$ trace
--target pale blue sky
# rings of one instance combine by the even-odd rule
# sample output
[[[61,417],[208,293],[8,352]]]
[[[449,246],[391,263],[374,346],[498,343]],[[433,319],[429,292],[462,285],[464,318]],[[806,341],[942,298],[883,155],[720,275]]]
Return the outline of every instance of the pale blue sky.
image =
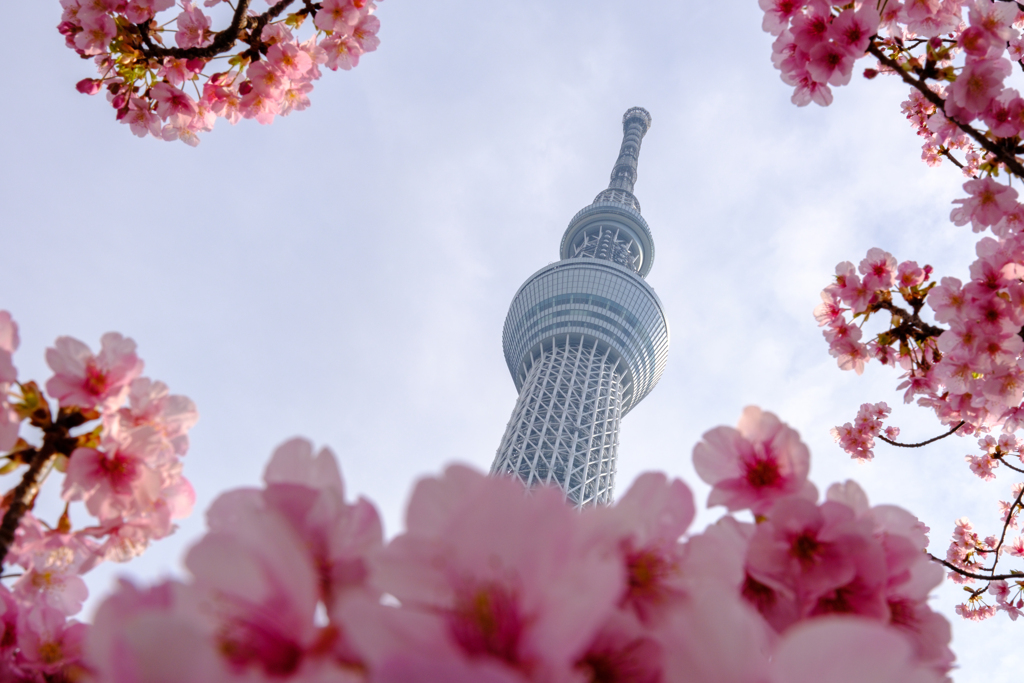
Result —
[[[0,53],[10,70],[7,104],[0,112],[0,227],[6,255],[0,300],[21,325],[20,376],[45,380],[44,348],[65,333],[96,347],[101,333],[115,329],[136,340],[150,376],[195,399],[201,414],[184,470],[198,492],[197,512],[170,538],[130,565],[97,569],[89,581],[98,596],[120,572],[148,581],[179,570],[179,557],[203,530],[202,510],[223,489],[255,484],[274,446],[298,433],[336,450],[351,493],[375,500],[391,535],[400,530],[403,503],[414,481],[456,459],[488,468],[516,398],[501,352],[501,327],[511,298],[526,276],[558,257],[558,242],[569,219],[605,186],[620,143],[622,111],[638,104],[655,119],[642,149],[636,190],[658,247],[650,282],[666,305],[672,336],[669,365],[660,385],[623,423],[619,468],[619,492],[642,470],[660,469],[685,478],[702,500],[707,493],[689,464],[693,445],[707,428],[734,423],[747,403],[774,411],[800,431],[813,452],[812,478],[822,487],[854,476],[874,501],[904,505],[932,527],[932,551],[943,555],[955,518],[968,514],[980,529],[995,532],[996,500],[1011,483],[983,484],[971,476],[961,456],[973,450],[973,440],[948,440],[922,452],[880,450],[876,463],[857,467],[831,442],[829,427],[853,418],[860,402],[887,400],[908,440],[938,434],[936,423],[919,409],[903,408],[894,373],[876,367],[860,378],[837,370],[810,314],[837,261],[859,261],[871,245],[935,266],[937,275],[965,276],[974,252],[972,234],[949,223],[948,212],[962,180],[954,168],[928,169],[920,162],[918,141],[898,110],[905,88],[884,77],[837,90],[833,107],[796,109],[770,62],[770,45],[756,2],[403,2],[381,3],[381,48],[351,73],[327,73],[312,93],[312,107],[268,126],[219,123],[197,148],[133,137],[103,101],[73,90],[91,67],[62,46],[57,1],[13,3]],[[1008,680],[1024,663],[1016,648],[1019,627],[1001,616],[978,626],[954,618],[959,683]],[[949,615],[961,591],[947,586],[934,604]]]

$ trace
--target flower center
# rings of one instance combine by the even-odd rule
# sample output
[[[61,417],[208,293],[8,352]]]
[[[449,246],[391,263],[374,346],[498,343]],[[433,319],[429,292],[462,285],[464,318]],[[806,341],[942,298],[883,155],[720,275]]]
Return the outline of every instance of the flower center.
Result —
[[[747,465],[746,477],[749,484],[756,488],[760,488],[773,486],[777,484],[781,478],[777,462],[769,459],[763,459]]]
[[[518,642],[524,626],[523,620],[519,613],[515,595],[503,586],[488,584],[464,592],[456,598],[455,608],[448,614],[448,626],[454,639],[469,655],[490,655],[514,665],[519,665]]]

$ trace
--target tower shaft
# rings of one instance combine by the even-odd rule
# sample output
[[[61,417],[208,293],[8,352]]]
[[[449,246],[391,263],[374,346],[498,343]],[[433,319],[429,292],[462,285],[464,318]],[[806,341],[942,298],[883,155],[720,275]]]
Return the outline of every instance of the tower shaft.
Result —
[[[539,484],[557,485],[565,492],[567,500],[575,507],[611,502],[613,488],[621,406],[623,372],[607,346],[603,350],[597,342],[567,335],[564,339],[550,339],[550,346],[543,346],[527,376],[490,473],[518,476],[528,486]]]

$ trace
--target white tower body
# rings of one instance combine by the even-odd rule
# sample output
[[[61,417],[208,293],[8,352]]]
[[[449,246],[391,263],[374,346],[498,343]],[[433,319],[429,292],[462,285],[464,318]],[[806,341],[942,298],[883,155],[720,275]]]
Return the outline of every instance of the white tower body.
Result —
[[[651,391],[665,369],[670,333],[660,301],[644,279],[653,265],[654,243],[633,191],[641,142],[652,121],[643,108],[631,108],[623,117],[623,140],[608,188],[572,219],[561,242],[561,260],[542,269],[528,279],[513,298],[503,331],[504,356],[520,394],[493,464],[491,474],[518,476],[527,486],[546,484],[559,486],[575,507],[612,502],[620,419]]]

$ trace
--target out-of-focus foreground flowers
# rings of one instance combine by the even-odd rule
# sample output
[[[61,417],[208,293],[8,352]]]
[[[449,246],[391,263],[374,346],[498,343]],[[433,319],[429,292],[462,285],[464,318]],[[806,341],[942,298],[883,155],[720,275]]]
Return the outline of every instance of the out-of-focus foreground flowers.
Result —
[[[927,606],[927,595],[942,579],[942,570],[925,556],[926,528],[910,513],[892,506],[871,506],[855,482],[831,486],[822,502],[806,479],[808,451],[795,432],[771,414],[752,408],[745,411],[738,430],[712,429],[695,453],[714,474],[712,501],[728,499],[733,510],[756,507],[759,523],[747,523],[728,515],[701,533],[686,535],[696,510],[687,484],[658,473],[643,474],[614,506],[573,511],[558,490],[539,488],[528,493],[516,479],[492,478],[458,464],[416,485],[409,503],[405,531],[385,544],[376,510],[364,499],[348,504],[334,455],[297,438],[278,448],[266,469],[263,488],[234,490],[221,496],[208,511],[209,533],[187,555],[188,580],[143,587],[126,582],[101,606],[85,643],[85,661],[95,679],[115,683],[246,680],[339,681],[387,683],[664,682],[802,683],[857,680],[898,683],[942,681],[953,660],[948,622]]]

